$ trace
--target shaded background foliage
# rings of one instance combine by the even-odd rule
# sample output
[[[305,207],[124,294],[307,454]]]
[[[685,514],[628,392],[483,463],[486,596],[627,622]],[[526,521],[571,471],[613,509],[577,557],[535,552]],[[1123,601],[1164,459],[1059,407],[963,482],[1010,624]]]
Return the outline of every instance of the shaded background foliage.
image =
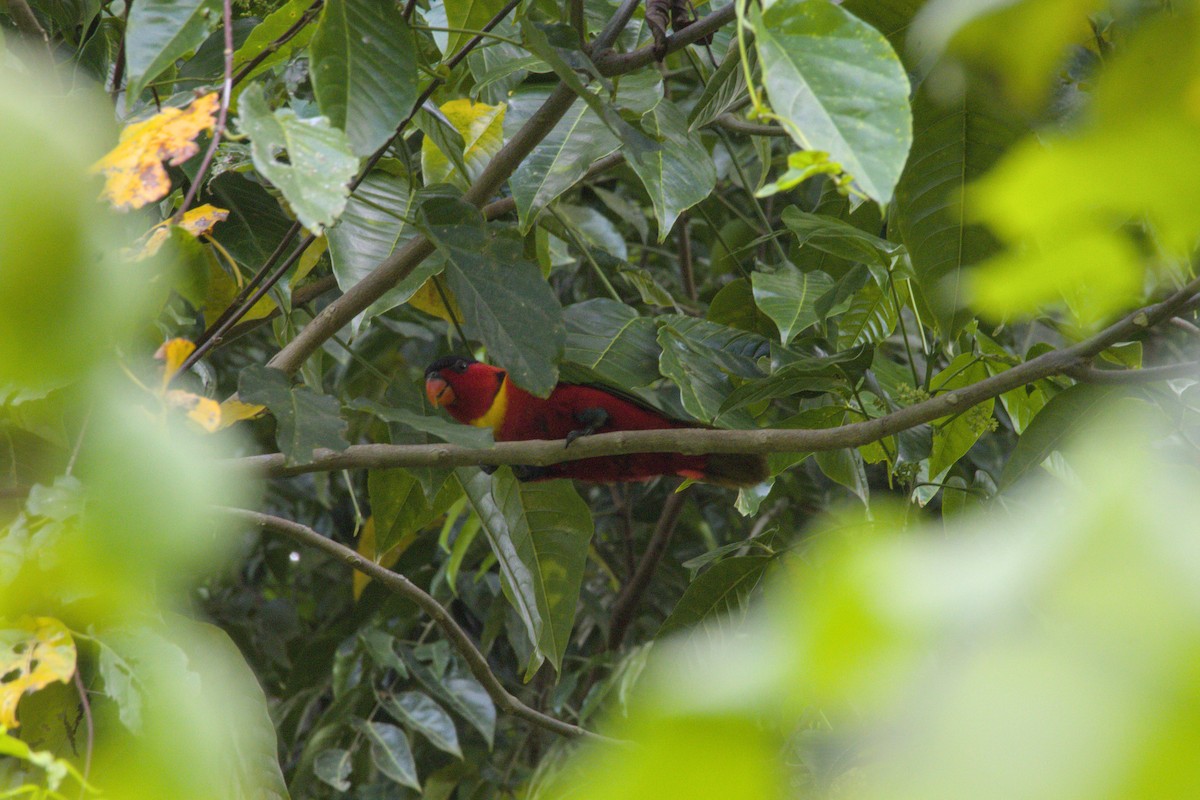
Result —
[[[143,0],[125,3],[8,1],[0,50],[13,124],[0,178],[0,315],[4,451],[4,680],[11,701],[25,642],[53,643],[65,663],[26,693],[5,744],[4,785],[60,788],[74,769],[111,796],[479,797],[512,796],[1071,796],[1116,751],[1110,794],[1135,796],[1162,747],[1160,779],[1195,785],[1168,749],[1189,743],[1186,718],[1147,737],[1149,754],[1096,737],[1044,770],[1024,770],[1022,736],[1042,720],[1065,741],[1094,729],[1133,730],[1196,687],[1179,666],[1196,647],[1187,482],[1195,477],[1195,316],[1197,11],[1191,3],[1036,0],[1017,2],[798,0],[696,7],[713,40],[697,45],[680,24],[661,63],[642,7],[596,0],[569,3]],[[438,417],[420,391],[424,365],[468,346],[543,395],[559,380],[603,382],[717,429],[827,430],[920,412],[878,435],[796,452],[770,444],[771,481],[739,492],[663,479],[639,485],[519,484],[506,466],[489,477],[474,466],[322,465],[353,444],[448,444],[484,453],[491,437]],[[81,175],[128,128],[212,91],[223,111],[168,172],[171,185],[120,220],[102,218]],[[352,555],[215,516],[210,505],[249,506],[246,456],[283,454],[256,507],[348,547],[425,590],[486,658],[487,675],[416,593],[350,571]],[[155,258],[136,261],[142,233],[201,203],[229,211],[215,226],[172,231]],[[1071,450],[1070,439],[1108,418],[1113,454]],[[183,417],[233,395],[261,409],[224,404],[207,435]],[[569,741],[596,729],[639,741],[637,750]],[[198,342],[196,352],[156,365],[154,349],[175,338]],[[1126,636],[1147,654],[1143,668],[1111,655]],[[1058,491],[1021,492],[1036,472],[1058,481]],[[102,274],[83,268],[91,251],[109,254]],[[1097,657],[1126,682],[1087,672]],[[1142,460],[1151,442],[1176,468]],[[198,746],[186,769],[169,755]],[[1034,620],[1061,626],[1049,642]]]

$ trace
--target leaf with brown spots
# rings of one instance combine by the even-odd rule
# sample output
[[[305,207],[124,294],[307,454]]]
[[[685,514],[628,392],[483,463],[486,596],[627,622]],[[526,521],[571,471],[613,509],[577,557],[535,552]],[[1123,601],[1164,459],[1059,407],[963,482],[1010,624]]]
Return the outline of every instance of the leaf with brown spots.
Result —
[[[17,706],[24,695],[34,692],[55,681],[66,683],[70,681],[76,669],[76,650],[70,631],[57,619],[47,617],[25,618],[20,619],[16,626],[0,630],[0,727],[10,729],[18,727]]]

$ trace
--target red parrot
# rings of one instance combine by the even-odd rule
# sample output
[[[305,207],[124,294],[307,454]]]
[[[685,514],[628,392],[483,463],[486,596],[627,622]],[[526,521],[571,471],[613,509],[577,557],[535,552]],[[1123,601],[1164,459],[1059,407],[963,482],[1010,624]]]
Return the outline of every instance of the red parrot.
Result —
[[[539,398],[516,385],[503,369],[465,357],[451,356],[434,361],[425,371],[427,396],[434,407],[444,407],[458,422],[491,429],[497,442],[543,439],[566,439],[568,444],[580,436],[601,432],[701,427],[697,424],[671,419],[637,401],[595,386],[559,383],[547,399]],[[672,474],[729,487],[752,486],[769,476],[765,456],[745,454],[686,455],[677,453],[642,453],[589,458],[541,467],[513,468],[519,478],[526,480],[569,478],[594,482],[644,481],[659,475]]]

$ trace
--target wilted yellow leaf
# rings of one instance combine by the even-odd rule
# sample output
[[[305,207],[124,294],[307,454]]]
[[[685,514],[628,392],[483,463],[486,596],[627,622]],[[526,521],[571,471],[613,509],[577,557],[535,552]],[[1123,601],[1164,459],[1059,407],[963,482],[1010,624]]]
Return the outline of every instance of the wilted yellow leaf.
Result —
[[[14,627],[0,630],[0,727],[15,728],[19,725],[16,714],[18,703],[25,694],[33,692],[55,681],[66,683],[70,681],[76,669],[76,649],[69,631],[58,619],[44,617],[30,618],[25,616]]]
[[[218,430],[222,427],[221,423],[222,413],[221,405],[214,400],[182,390],[169,390],[165,396],[168,405],[185,410],[189,419],[195,422],[206,431],[211,433]]]
[[[155,353],[154,357],[165,362],[162,381],[162,389],[166,388],[190,355],[195,351],[196,347],[194,343],[186,339],[180,338],[175,338],[164,343]]]
[[[230,211],[208,204],[204,204],[186,212],[174,226],[183,230],[196,237],[210,233],[216,224],[227,219]],[[173,218],[164,221],[152,228],[150,233],[137,257],[141,259],[150,257],[157,253],[169,236]]]
[[[463,161],[469,174],[463,177],[429,136],[425,137],[422,146],[422,171],[426,185],[441,182],[450,182],[464,188],[475,179],[503,145],[503,124],[507,107],[505,104],[492,105],[474,102],[468,99],[456,99],[445,103],[439,109],[449,122],[462,135],[465,146]]]
[[[452,323],[463,318],[461,310],[453,294],[443,282],[443,287],[450,304],[449,312],[440,295],[434,282],[435,278],[430,277],[407,301],[414,307],[426,313]]]
[[[235,398],[231,398],[220,404],[220,428],[228,427],[239,421],[253,418],[260,415],[266,411],[265,406],[245,403]]]
[[[119,209],[135,209],[165,197],[170,191],[170,180],[161,162],[167,159],[172,166],[182,164],[198,152],[199,147],[194,141],[201,132],[212,129],[219,104],[218,96],[215,92],[197,98],[185,109],[169,108],[146,120],[129,126],[122,132],[119,144],[91,167],[93,172],[103,172],[106,178],[103,196]]]
[[[206,322],[210,323],[233,302],[239,291],[239,284],[223,269],[214,261],[210,261],[208,287],[203,307]],[[277,303],[268,295],[264,295],[242,318],[243,322],[264,318],[275,310]]]

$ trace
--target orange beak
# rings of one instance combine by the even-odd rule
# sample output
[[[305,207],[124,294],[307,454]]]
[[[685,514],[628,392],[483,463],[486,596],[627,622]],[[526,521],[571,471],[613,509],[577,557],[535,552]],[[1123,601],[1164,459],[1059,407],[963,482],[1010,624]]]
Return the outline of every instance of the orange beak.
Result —
[[[452,404],[455,400],[455,396],[453,390],[446,380],[438,376],[434,375],[426,379],[426,394],[432,406],[436,408]]]

